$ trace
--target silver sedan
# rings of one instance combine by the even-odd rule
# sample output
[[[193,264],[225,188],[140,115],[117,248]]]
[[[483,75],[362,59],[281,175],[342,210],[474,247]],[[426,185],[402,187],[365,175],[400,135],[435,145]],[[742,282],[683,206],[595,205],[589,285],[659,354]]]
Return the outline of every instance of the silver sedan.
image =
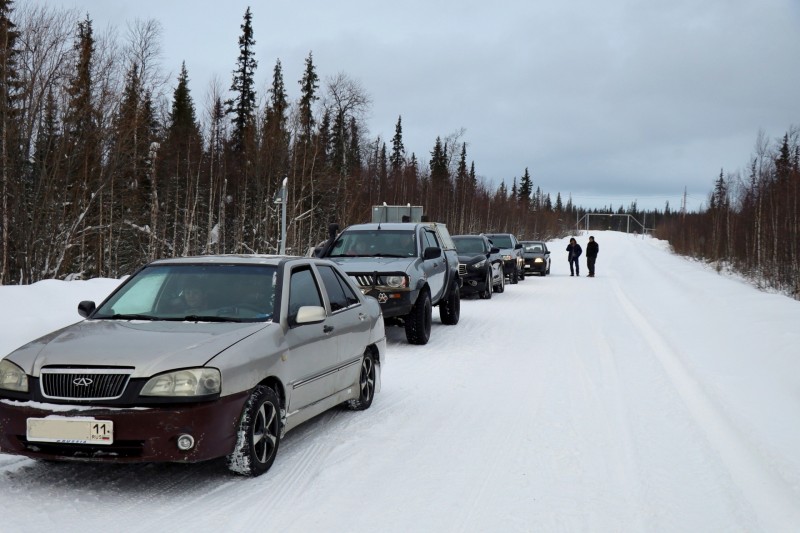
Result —
[[[368,408],[380,386],[380,372],[387,346],[379,302],[362,294],[345,273],[329,260],[271,256],[207,256],[154,261],[139,270],[98,306],[88,301],[78,304],[84,320],[29,343],[0,360],[0,448],[1,452],[43,459],[121,462],[195,462],[224,457],[233,473],[255,476],[266,472],[272,464],[285,431],[339,404],[355,410]]]

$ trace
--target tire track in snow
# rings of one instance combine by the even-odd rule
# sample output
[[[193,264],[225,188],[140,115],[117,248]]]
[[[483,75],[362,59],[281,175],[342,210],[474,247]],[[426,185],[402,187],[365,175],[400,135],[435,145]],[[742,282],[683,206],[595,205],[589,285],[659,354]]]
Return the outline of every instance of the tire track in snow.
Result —
[[[733,481],[749,503],[761,525],[768,531],[778,531],[788,523],[800,524],[800,500],[791,496],[796,493],[777,472],[772,472],[768,463],[749,442],[747,435],[739,431],[727,418],[722,410],[718,409],[667,342],[655,329],[615,282],[611,285],[622,309],[651,349],[699,427],[726,467]]]

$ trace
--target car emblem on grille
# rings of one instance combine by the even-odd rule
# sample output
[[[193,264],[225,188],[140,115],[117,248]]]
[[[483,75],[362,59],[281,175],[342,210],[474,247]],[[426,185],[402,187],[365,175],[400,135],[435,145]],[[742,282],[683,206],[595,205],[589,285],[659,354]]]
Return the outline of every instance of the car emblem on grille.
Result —
[[[81,377],[82,378],[77,378],[73,380],[73,384],[76,386],[88,386],[92,384],[93,380],[89,378]]]
[[[379,293],[378,298],[379,303],[386,303],[388,300],[388,296],[384,293]]]

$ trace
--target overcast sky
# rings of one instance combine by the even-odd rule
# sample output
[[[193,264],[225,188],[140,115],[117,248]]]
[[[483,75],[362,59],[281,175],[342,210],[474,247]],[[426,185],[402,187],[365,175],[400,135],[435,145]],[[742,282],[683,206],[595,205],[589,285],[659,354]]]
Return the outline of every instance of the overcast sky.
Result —
[[[98,33],[114,25],[123,36],[130,21],[156,19],[163,28],[163,68],[175,76],[185,60],[195,101],[201,109],[211,80],[215,75],[227,89],[239,53],[238,44],[245,9],[252,8],[259,95],[264,97],[277,59],[281,60],[288,96],[296,100],[305,59],[311,51],[321,81],[342,72],[360,83],[373,100],[368,124],[370,136],[391,140],[398,117],[402,116],[405,149],[427,163],[437,135],[443,138],[463,128],[468,161],[475,161],[476,173],[494,186],[505,180],[508,186],[528,168],[537,187],[586,207],[625,206],[636,200],[641,208],[680,208],[684,188],[688,189],[688,209],[700,209],[720,172],[745,174],[760,130],[772,141],[800,123],[800,0],[637,0],[519,1],[415,0],[393,3],[354,0],[274,2],[229,0],[35,0],[51,6],[74,8],[90,16]]]

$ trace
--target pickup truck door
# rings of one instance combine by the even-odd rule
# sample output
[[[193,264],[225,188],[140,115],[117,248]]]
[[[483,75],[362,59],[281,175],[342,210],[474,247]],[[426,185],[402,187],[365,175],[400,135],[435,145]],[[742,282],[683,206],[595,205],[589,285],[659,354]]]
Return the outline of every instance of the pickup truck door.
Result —
[[[423,269],[427,277],[428,284],[431,291],[431,299],[434,304],[438,303],[441,298],[445,288],[444,286],[447,276],[447,259],[443,250],[439,258],[432,259],[423,261]],[[421,241],[423,253],[425,248],[430,247],[435,247],[441,249],[441,245],[438,240],[434,231],[425,228],[422,231]]]

